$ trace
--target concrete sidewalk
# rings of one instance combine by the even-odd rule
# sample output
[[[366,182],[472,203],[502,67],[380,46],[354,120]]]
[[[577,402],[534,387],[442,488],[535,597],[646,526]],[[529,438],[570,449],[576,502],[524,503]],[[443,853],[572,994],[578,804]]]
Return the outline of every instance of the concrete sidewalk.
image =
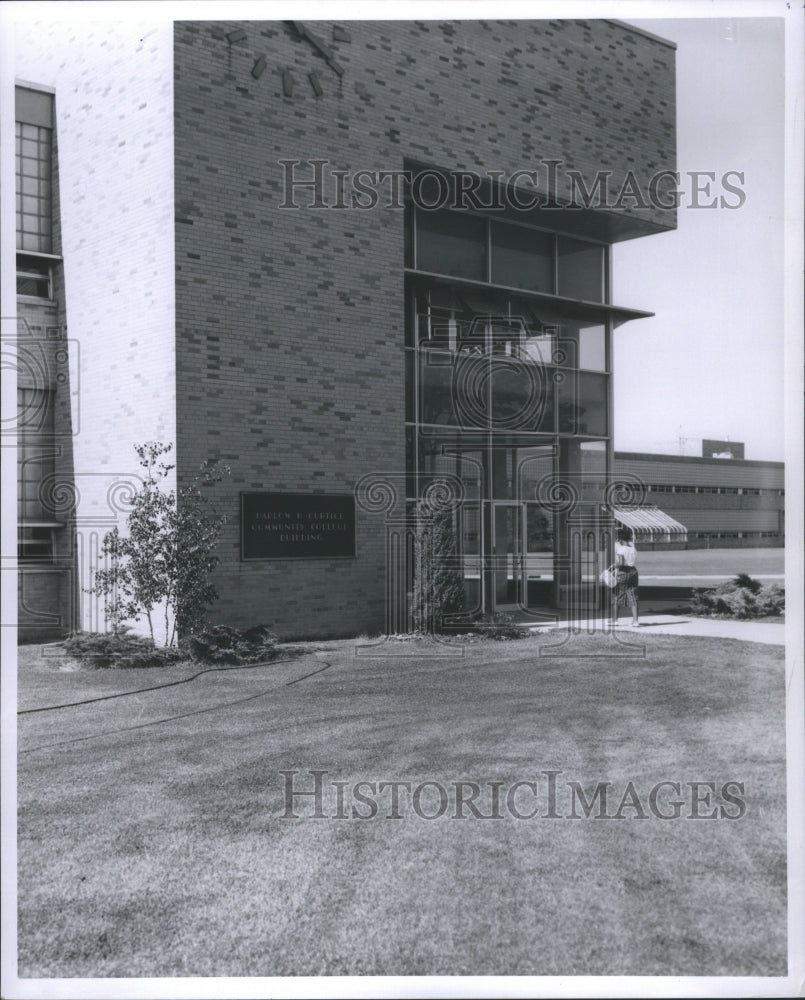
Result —
[[[776,645],[785,645],[785,624],[760,622],[659,615],[642,616],[638,627],[630,626],[628,616],[623,616],[616,628],[620,631],[650,634],[689,635],[732,639]],[[612,628],[600,619],[570,623],[566,621],[535,627],[534,632],[546,628],[566,630],[571,624],[574,629],[590,632]]]

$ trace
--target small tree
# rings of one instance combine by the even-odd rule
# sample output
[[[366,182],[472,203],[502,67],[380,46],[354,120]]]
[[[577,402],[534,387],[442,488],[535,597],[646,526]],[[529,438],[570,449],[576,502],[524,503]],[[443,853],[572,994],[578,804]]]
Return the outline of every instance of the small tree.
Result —
[[[109,568],[97,570],[91,592],[108,598],[107,609],[115,633],[120,631],[125,621],[146,618],[152,640],[154,636],[154,616],[161,610],[164,617],[165,645],[174,646],[177,634],[192,634],[204,625],[207,607],[219,596],[209,577],[219,562],[215,549],[224,518],[211,512],[200,487],[219,481],[227,470],[203,468],[202,473],[186,488],[165,491],[163,482],[173,467],[162,460],[173,447],[159,442],[148,442],[135,448],[145,473],[142,484],[134,495],[127,521],[128,534],[122,535],[116,527],[104,537],[102,552],[109,560]]]
[[[417,523],[415,545],[414,585],[412,595],[412,616],[415,629],[419,632],[441,631],[445,616],[462,611],[464,607],[464,584],[457,553],[456,535],[453,512],[448,509],[433,510],[426,503],[420,502],[417,508]]]

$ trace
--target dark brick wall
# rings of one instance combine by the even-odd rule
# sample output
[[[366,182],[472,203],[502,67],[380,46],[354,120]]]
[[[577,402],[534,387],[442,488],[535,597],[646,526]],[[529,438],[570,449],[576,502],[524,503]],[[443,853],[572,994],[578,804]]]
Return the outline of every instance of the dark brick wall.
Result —
[[[332,21],[308,25],[332,49],[344,72],[342,80],[308,44],[282,22],[176,23],[175,30],[176,371],[179,478],[185,481],[205,458],[220,459],[233,473],[216,497],[229,519],[222,540],[215,618],[235,624],[273,623],[282,635],[345,634],[383,628],[385,532],[381,516],[358,513],[356,561],[240,563],[238,491],[263,488],[347,493],[367,472],[398,473],[404,470],[403,279],[403,218],[401,210],[281,210],[283,173],[278,160],[324,158],[337,170],[401,170],[405,158],[446,167],[515,172],[552,157],[590,177],[597,169],[611,169],[616,179],[632,168],[646,184],[653,171],[675,166],[674,53],[671,47],[606,21],[448,22],[346,22],[350,41],[334,41]],[[647,212],[641,224],[648,231],[674,226],[674,213]],[[293,74],[293,96],[283,96],[281,71]],[[306,75],[317,71],[324,92],[317,97]],[[226,33],[244,28],[247,39],[230,43]],[[265,70],[258,80],[251,69],[265,56]]]

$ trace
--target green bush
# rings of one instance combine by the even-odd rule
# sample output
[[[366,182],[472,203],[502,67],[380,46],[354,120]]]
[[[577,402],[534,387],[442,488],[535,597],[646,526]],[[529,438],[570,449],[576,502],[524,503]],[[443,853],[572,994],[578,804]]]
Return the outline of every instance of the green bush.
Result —
[[[234,665],[261,662],[275,658],[277,654],[278,637],[265,626],[257,626],[244,631],[225,626],[214,626],[188,638],[182,645],[188,650],[193,659],[201,663]]]
[[[115,633],[79,633],[64,641],[63,648],[68,655],[93,668],[119,668],[126,669],[162,667],[185,659],[185,654],[175,647],[157,647],[149,637],[130,634],[127,627],[123,626]]]
[[[785,594],[783,589],[775,584],[766,587],[759,581],[746,574],[740,574],[731,580],[715,588],[694,590],[691,605],[691,609],[694,614],[709,616],[723,616],[741,620],[780,615],[785,611]]]

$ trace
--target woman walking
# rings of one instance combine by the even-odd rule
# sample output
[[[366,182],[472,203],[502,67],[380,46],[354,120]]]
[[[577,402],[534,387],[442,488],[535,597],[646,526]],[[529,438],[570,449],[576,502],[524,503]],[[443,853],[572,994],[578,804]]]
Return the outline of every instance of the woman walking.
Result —
[[[617,539],[615,547],[615,552],[617,571],[617,583],[612,592],[612,599],[613,603],[611,624],[616,625],[618,621],[618,608],[621,603],[626,603],[632,611],[632,626],[639,626],[638,607],[638,591],[639,577],[636,565],[636,551],[632,529],[628,527],[620,527],[617,532]]]

